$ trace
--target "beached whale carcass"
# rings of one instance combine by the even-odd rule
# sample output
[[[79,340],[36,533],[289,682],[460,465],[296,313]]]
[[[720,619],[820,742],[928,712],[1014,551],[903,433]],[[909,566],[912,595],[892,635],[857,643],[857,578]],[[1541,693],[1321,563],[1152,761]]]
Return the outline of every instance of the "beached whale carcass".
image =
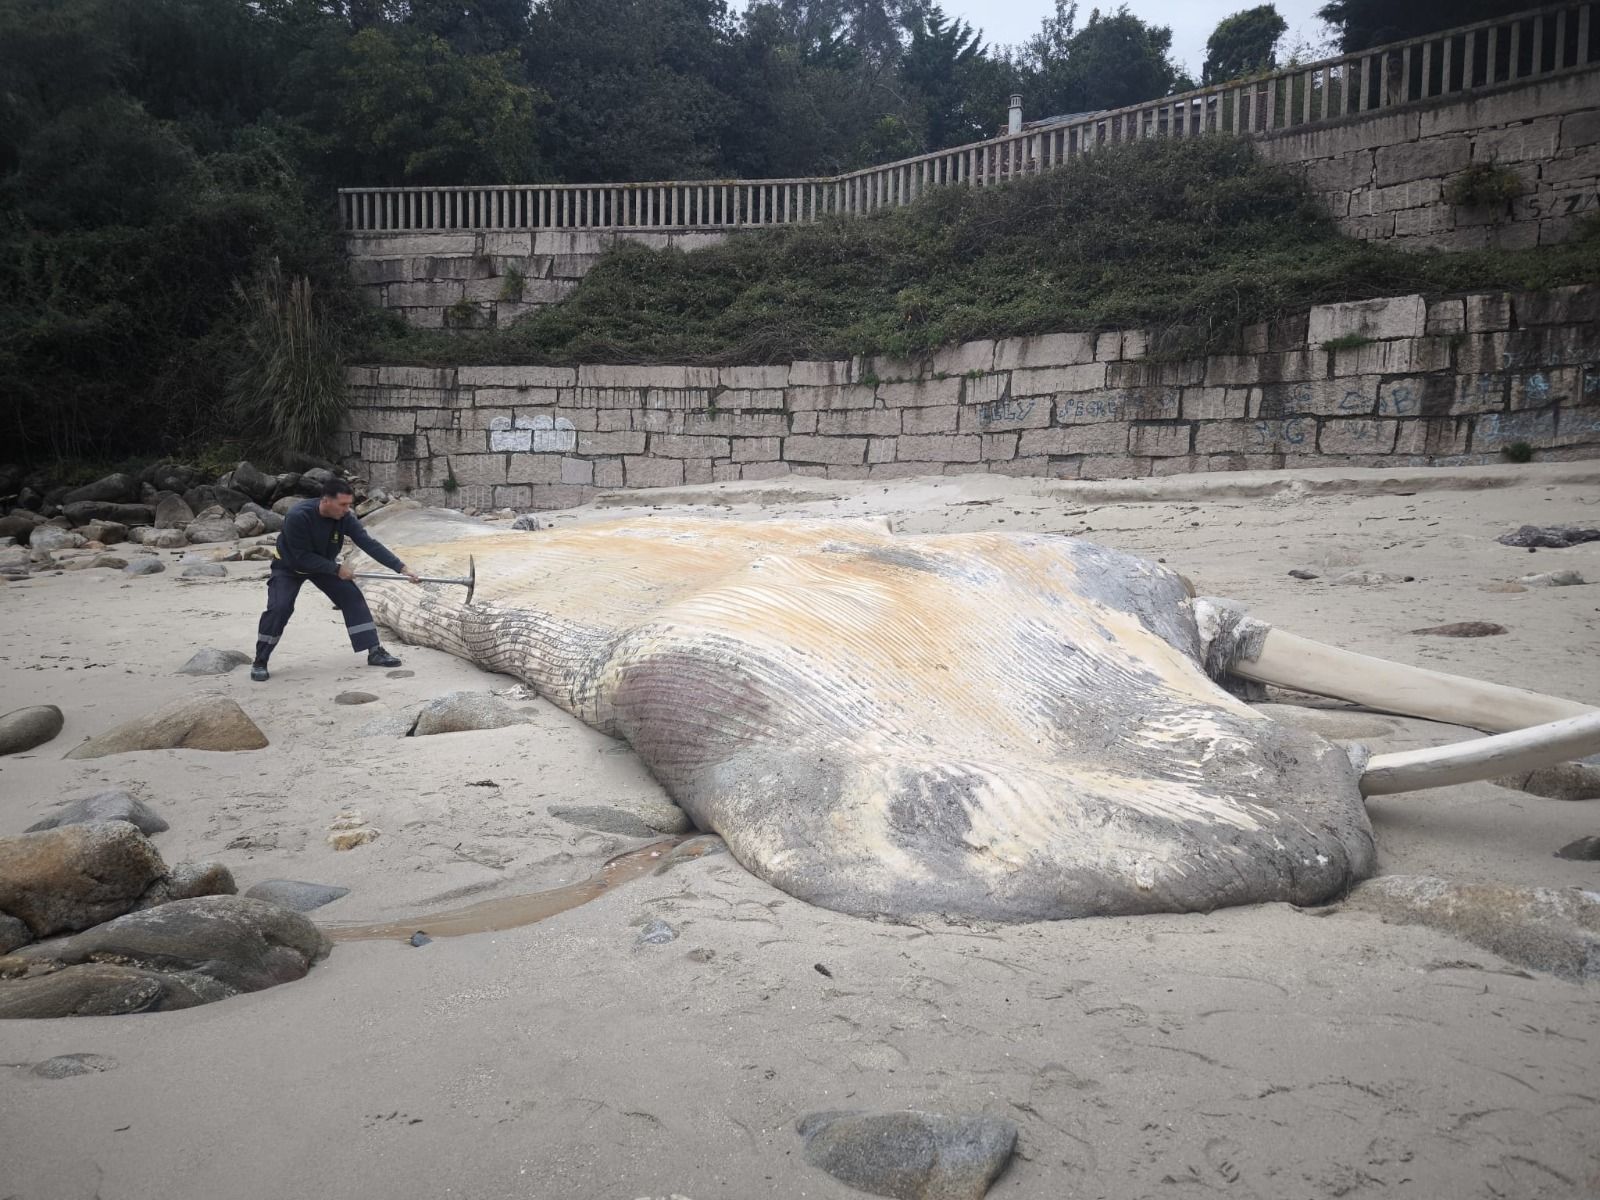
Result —
[[[424,574],[459,574],[476,558],[477,601],[397,583],[368,586],[375,617],[410,642],[437,647],[514,676],[594,727],[627,740],[699,827],[719,833],[745,867],[799,898],[848,912],[908,918],[930,914],[1014,920],[1212,908],[1274,899],[1309,905],[1331,899],[1374,870],[1374,844],[1362,801],[1362,755],[1262,716],[1211,677],[1248,669],[1279,636],[1221,605],[1195,601],[1179,575],[1149,561],[1067,537],[1019,532],[897,537],[880,521],[741,521],[665,518],[587,524],[534,534],[504,533],[436,511],[413,509],[384,517],[382,537]]]

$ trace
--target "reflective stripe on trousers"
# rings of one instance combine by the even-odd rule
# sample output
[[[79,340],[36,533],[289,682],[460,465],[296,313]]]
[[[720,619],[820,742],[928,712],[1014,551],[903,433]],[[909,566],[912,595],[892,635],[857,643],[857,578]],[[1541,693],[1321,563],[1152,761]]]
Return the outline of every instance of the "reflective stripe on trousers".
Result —
[[[363,594],[355,582],[328,575],[303,576],[275,564],[269,572],[267,608],[259,620],[256,659],[265,663],[282,635],[294,611],[296,599],[302,585],[309,581],[340,609],[354,651],[370,650],[380,644],[374,620]]]

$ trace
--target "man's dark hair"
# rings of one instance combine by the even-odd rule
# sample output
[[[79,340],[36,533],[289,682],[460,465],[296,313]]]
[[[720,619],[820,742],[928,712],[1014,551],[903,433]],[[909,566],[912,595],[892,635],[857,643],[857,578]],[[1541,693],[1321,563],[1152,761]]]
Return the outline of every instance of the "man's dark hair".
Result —
[[[334,478],[325,482],[322,488],[321,495],[325,498],[332,498],[347,494],[353,495],[353,489],[346,480]]]

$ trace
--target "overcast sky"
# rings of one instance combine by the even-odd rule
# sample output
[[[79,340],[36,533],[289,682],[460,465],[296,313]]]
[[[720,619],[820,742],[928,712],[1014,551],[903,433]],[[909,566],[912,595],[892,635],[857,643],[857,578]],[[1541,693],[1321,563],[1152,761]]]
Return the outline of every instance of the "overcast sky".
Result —
[[[1173,55],[1198,81],[1207,39],[1221,18],[1255,5],[1248,0],[1128,0],[1129,11],[1147,22],[1171,26],[1173,33]],[[1019,44],[1037,32],[1044,16],[1054,12],[1053,0],[944,0],[943,7],[947,15],[960,18],[982,31],[985,44]],[[1326,37],[1326,28],[1314,14],[1327,0],[1275,0],[1277,10],[1289,24],[1287,39],[1321,43]],[[1095,0],[1079,0],[1079,28],[1096,5]],[[1102,11],[1114,10],[1119,5],[1111,0],[1099,0]]]

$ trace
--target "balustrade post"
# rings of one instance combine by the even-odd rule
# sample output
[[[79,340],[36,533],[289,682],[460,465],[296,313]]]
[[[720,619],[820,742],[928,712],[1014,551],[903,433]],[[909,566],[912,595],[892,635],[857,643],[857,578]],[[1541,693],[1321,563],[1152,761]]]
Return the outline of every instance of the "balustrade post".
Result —
[[[1553,66],[1554,70],[1559,71],[1565,68],[1566,34],[1568,22],[1568,12],[1564,10],[1555,15],[1556,30],[1555,35],[1555,54]]]
[[[1585,66],[1590,60],[1590,25],[1592,4],[1585,4],[1579,10],[1578,28],[1575,66]]]
[[[1511,26],[1507,82],[1515,81],[1518,77],[1520,62],[1521,36],[1522,20],[1515,20]]]

